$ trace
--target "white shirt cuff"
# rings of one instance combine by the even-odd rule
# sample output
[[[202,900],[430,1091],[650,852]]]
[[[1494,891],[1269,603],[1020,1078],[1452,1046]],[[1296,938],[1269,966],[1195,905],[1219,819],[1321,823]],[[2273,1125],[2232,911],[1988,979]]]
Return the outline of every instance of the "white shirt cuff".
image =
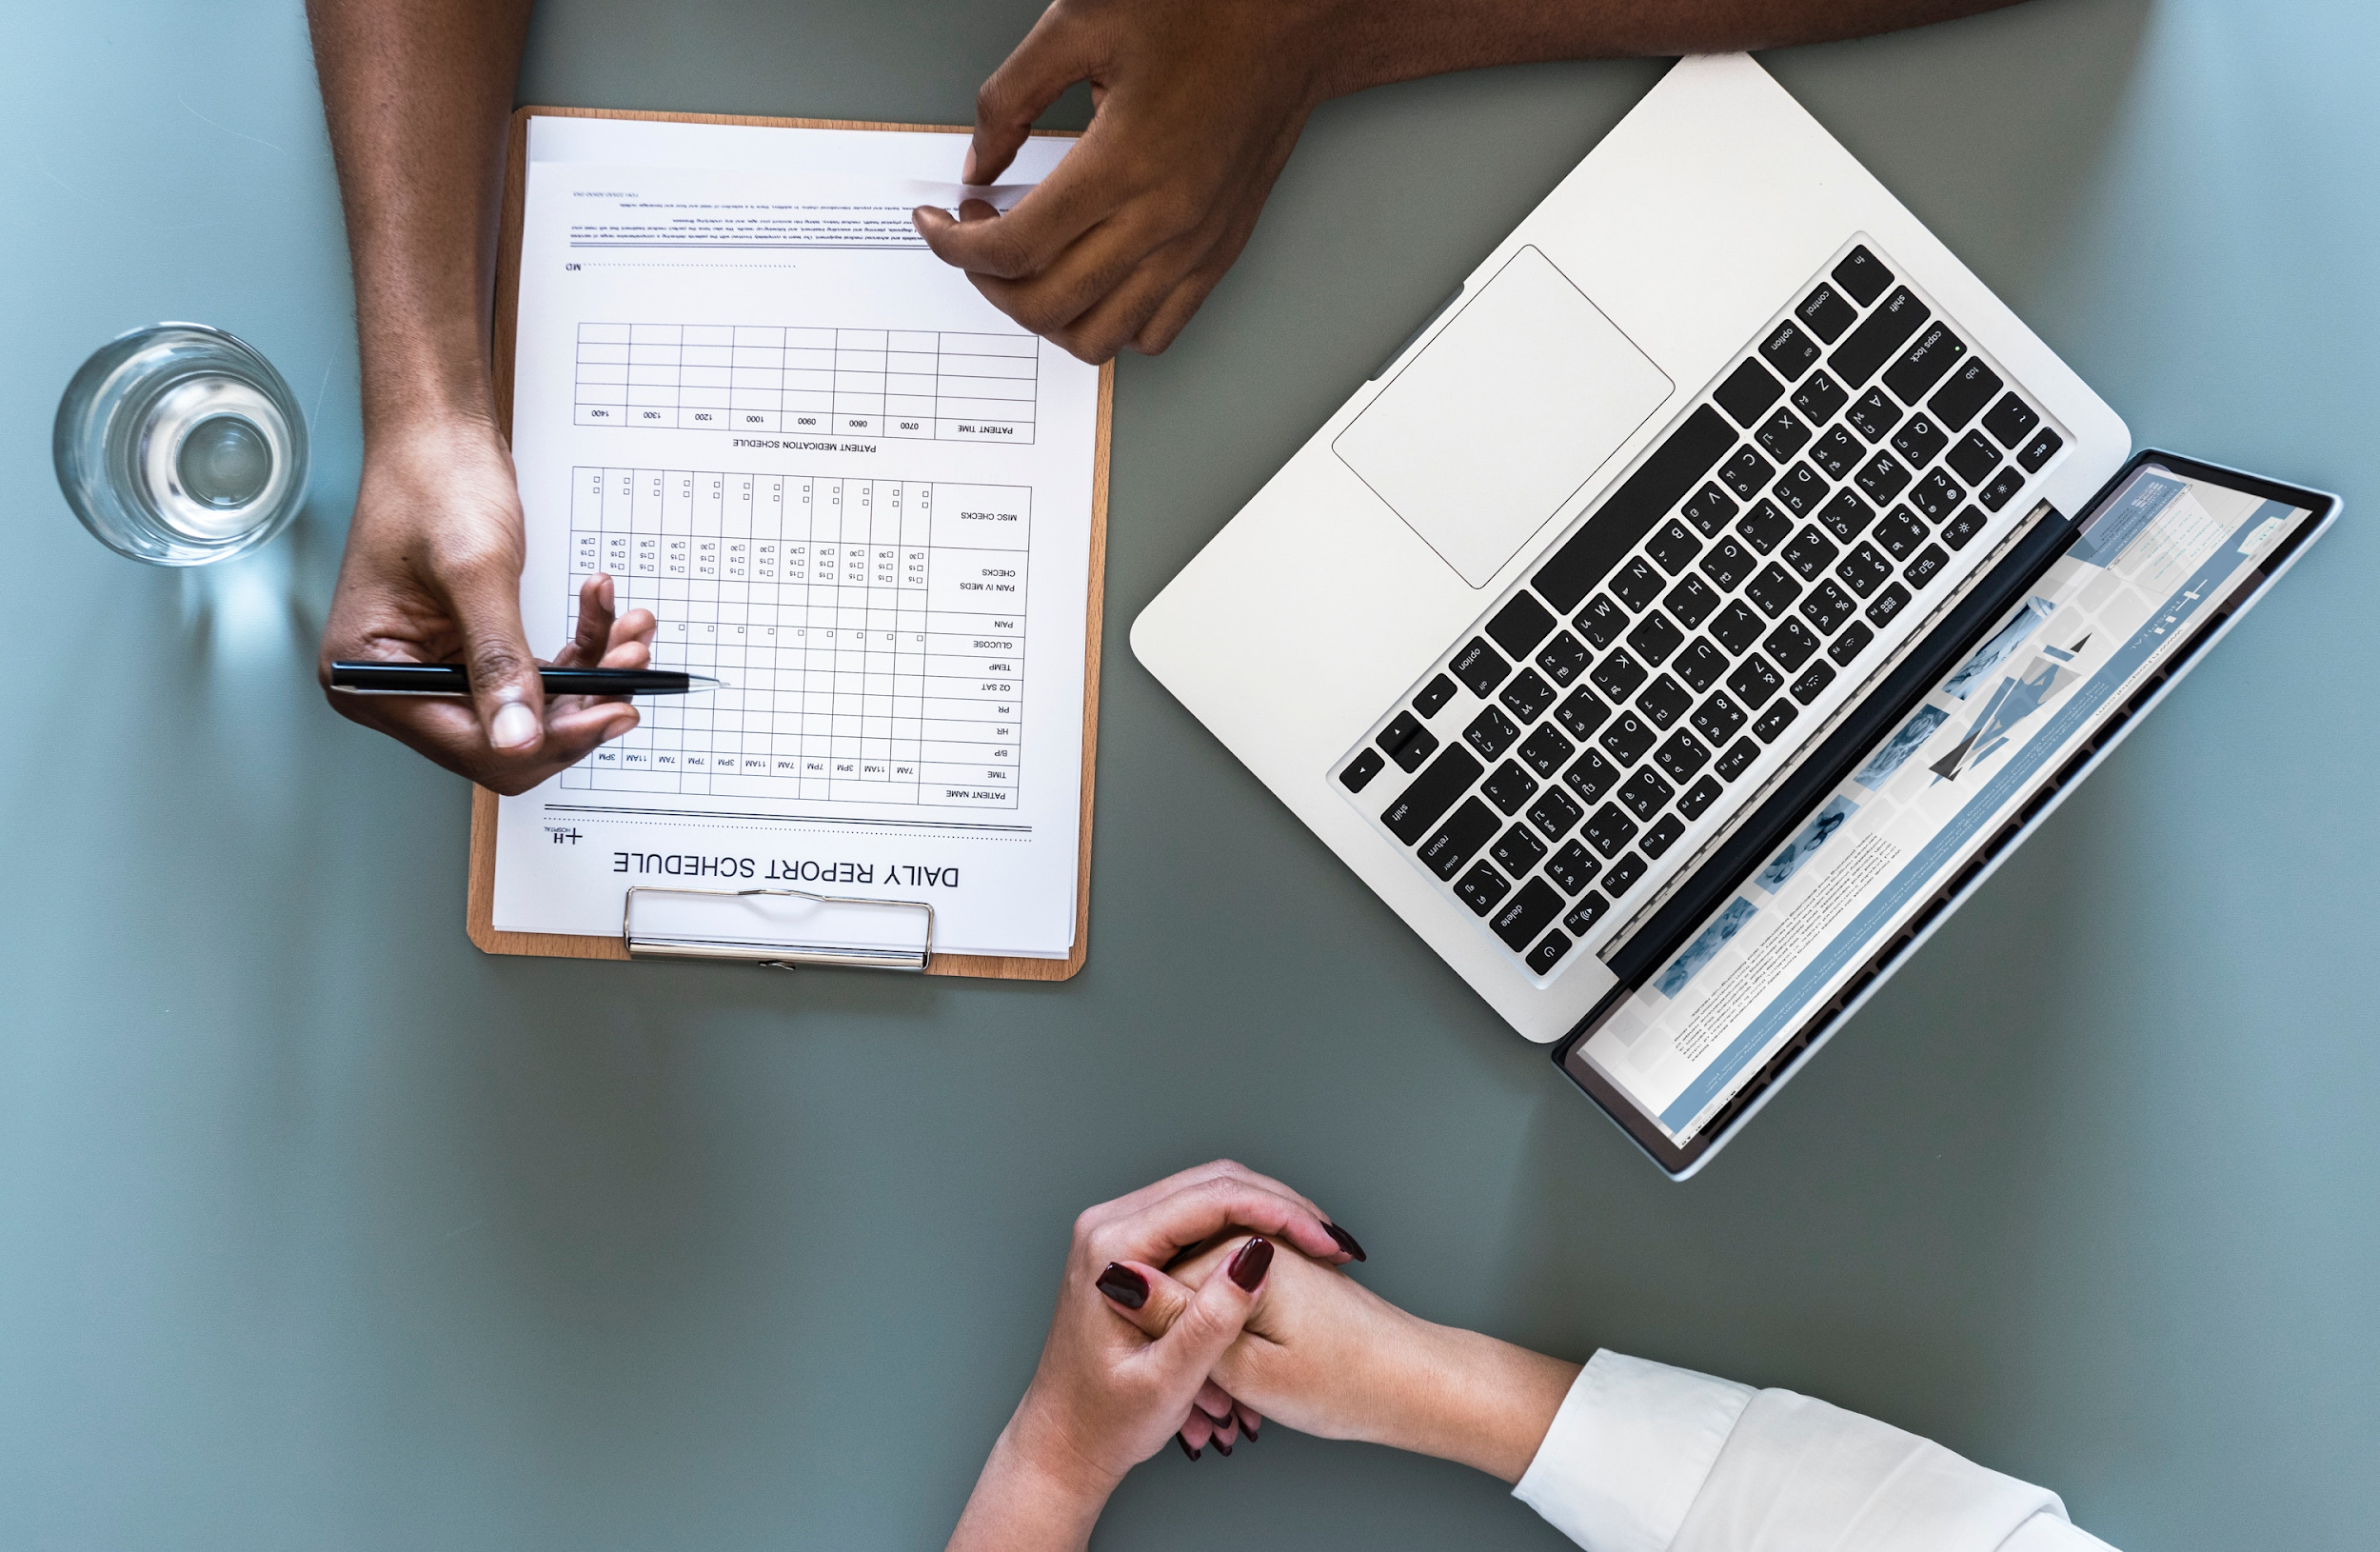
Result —
[[[1588,1552],[1666,1552],[1754,1391],[1741,1384],[1603,1350],[1597,1353],[1577,1379],[1514,1494]]]

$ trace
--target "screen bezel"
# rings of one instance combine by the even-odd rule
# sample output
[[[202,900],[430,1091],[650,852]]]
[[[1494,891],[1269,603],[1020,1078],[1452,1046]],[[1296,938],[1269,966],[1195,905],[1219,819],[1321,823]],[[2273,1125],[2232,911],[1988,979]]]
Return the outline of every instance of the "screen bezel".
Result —
[[[2262,558],[2247,580],[2212,608],[2163,668],[2096,720],[2083,745],[2028,794],[2024,803],[1824,1004],[1818,1006],[1693,1140],[1680,1145],[1618,1088],[1577,1054],[1613,1006],[1642,985],[1659,964],[1613,988],[1550,1052],[1554,1063],[1673,1179],[1684,1179],[1724,1144],[1852,1011],[2044,815],[2058,795],[2075,784],[2238,614],[2256,601],[2271,584],[2338,514],[2339,497],[2149,448],[2138,452],[2083,506],[2084,515],[2051,559],[2066,554],[2092,516],[2142,468],[2152,464],[2194,482],[2204,482],[2306,509],[2311,518]],[[1976,640],[2001,611],[1993,609],[1967,634]]]

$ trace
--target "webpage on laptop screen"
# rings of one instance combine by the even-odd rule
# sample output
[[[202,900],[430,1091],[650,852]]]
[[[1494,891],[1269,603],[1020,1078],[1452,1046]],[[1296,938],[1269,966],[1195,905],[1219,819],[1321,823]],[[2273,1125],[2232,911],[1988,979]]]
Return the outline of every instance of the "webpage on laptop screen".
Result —
[[[1582,1047],[1583,1056],[1680,1144],[1694,1138],[1786,1041],[2007,822],[2032,792],[2191,637],[2198,610],[2214,607],[2311,513],[2146,464],[2087,521],[2071,547],[1784,844]]]

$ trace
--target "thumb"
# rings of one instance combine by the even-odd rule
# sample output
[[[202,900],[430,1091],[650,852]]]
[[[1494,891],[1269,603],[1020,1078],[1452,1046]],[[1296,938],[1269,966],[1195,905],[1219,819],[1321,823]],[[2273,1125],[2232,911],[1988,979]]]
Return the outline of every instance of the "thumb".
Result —
[[[523,756],[535,752],[544,739],[545,698],[537,663],[527,645],[520,612],[517,577],[495,574],[502,568],[486,568],[450,587],[450,605],[462,628],[474,708],[490,746],[501,756]]]
[[[1225,1276],[1214,1277],[1186,1298],[1166,1332],[1152,1343],[1144,1356],[1188,1395],[1198,1389],[1240,1335],[1259,1303],[1275,1249],[1263,1237],[1251,1237],[1232,1251],[1224,1265]]]
[[[961,180],[971,187],[988,184],[1004,170],[1027,139],[1033,123],[1063,91],[1092,69],[1086,28],[1070,14],[1062,16],[1053,5],[979,90],[975,126]]]

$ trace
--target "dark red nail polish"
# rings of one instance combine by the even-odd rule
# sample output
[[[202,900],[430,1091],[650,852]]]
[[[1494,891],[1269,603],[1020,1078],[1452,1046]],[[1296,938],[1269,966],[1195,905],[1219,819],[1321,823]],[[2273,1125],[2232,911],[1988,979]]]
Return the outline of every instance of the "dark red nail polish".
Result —
[[[1232,1257],[1227,1269],[1232,1281],[1245,1291],[1253,1292],[1262,1282],[1274,1254],[1274,1248],[1267,1240],[1258,1237],[1250,1240]]]
[[[1095,1285],[1103,1295],[1128,1309],[1137,1310],[1142,1307],[1148,1296],[1149,1284],[1141,1273],[1120,1263],[1110,1263],[1100,1275]]]
[[[1243,1422],[1242,1432],[1247,1440],[1254,1441],[1259,1438],[1259,1428],[1256,1423]]]
[[[1220,1417],[1201,1407],[1195,1408],[1220,1430],[1230,1425],[1232,1420],[1229,1414]]]
[[[1200,1451],[1188,1445],[1187,1441],[1178,1434],[1177,1442],[1184,1454],[1190,1461],[1195,1462],[1200,1458]]]
[[[1224,1443],[1220,1437],[1213,1441],[1214,1446],[1221,1455],[1227,1458],[1233,1454],[1232,1446]]]
[[[1325,1221],[1323,1225],[1341,1250],[1358,1262],[1369,1261],[1367,1255],[1358,1241],[1350,1234],[1335,1223]]]

